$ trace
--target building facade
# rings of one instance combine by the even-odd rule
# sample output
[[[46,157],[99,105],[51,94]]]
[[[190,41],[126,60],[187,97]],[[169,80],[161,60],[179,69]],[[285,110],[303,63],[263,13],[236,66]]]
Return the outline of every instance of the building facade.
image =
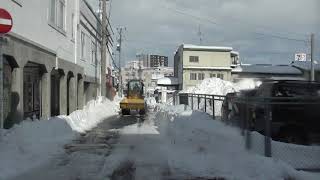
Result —
[[[231,53],[233,49],[230,47],[201,46],[182,44],[178,49],[175,54],[174,59],[174,76],[178,79],[179,85],[179,89],[185,89],[189,87],[195,86],[200,83],[203,79],[208,78],[216,77],[225,80],[231,80],[231,67],[233,59],[237,59],[231,56],[238,56],[238,53]]]
[[[40,0],[18,1],[9,0],[1,5],[12,14],[14,23],[12,31],[4,37],[5,43],[3,48],[5,72],[4,76],[7,81],[4,83],[6,100],[4,106],[5,107],[3,127],[8,128],[24,119],[36,117],[43,119],[60,114],[69,114],[75,110],[81,109],[86,102],[94,98],[98,93],[100,84],[101,68],[100,37],[101,21],[89,5],[85,0]]]

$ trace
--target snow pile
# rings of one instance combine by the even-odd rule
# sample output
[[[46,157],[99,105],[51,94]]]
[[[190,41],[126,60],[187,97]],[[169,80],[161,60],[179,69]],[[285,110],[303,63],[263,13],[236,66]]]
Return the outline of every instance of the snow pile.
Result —
[[[220,95],[225,95],[228,93],[233,92],[237,92],[241,90],[252,89],[259,86],[261,83],[260,81],[256,81],[252,79],[244,79],[236,83],[233,83],[229,81],[225,81],[218,78],[209,78],[205,79],[199,84],[194,87],[191,87],[185,90],[183,90],[179,93],[188,93],[201,94]]]
[[[48,120],[25,120],[8,130],[1,130],[0,145],[0,179],[7,179],[27,171],[38,166],[40,166],[48,161],[55,156],[57,156],[64,151],[63,146],[76,137],[77,137],[78,133],[82,133],[96,126],[100,122],[109,117],[117,114],[117,110],[116,103],[100,97],[97,101],[90,101],[84,109],[76,111],[68,116],[53,117]]]
[[[185,93],[204,94],[223,95],[227,95],[226,94],[231,92],[235,92],[236,90],[232,82],[222,80],[218,78],[206,78],[208,79],[204,79],[201,83],[194,87],[191,87],[185,90],[183,90],[179,93]]]
[[[141,124],[136,124],[125,127],[119,131],[121,135],[120,141],[116,144],[112,154],[106,158],[105,165],[102,171],[103,177],[110,177],[116,171],[120,171],[118,167],[123,167],[123,164],[131,164],[135,172],[129,172],[134,175],[133,179],[211,179],[219,177],[230,179],[252,180],[259,179],[320,179],[315,175],[298,171],[281,161],[249,153],[244,148],[244,140],[237,128],[224,125],[222,122],[212,120],[212,118],[203,112],[187,110],[184,105],[174,106],[158,105],[159,111],[152,117]],[[127,172],[123,168],[121,172]]]
[[[145,98],[145,101],[147,105],[148,109],[154,109],[156,107],[157,103],[154,97],[147,97],[149,98]]]
[[[118,103],[115,102],[120,101],[120,97],[115,98],[115,100],[116,101],[112,102],[106,98],[100,97],[95,101],[89,101],[83,110],[79,110],[75,111],[68,116],[59,116],[64,119],[65,119],[73,130],[82,133],[91,129],[97,125],[99,123],[109,117],[113,115],[116,115],[119,110]]]
[[[183,90],[179,93],[185,93],[202,94],[215,95],[219,95],[224,96],[229,93],[236,92],[243,90],[253,89],[259,86],[261,82],[253,80],[254,79],[244,79],[236,83],[234,83],[227,81],[222,80],[218,78],[206,78],[208,79],[204,79],[201,83],[194,87],[191,87],[185,90]],[[221,114],[222,101],[215,100],[215,116],[220,116]],[[198,109],[198,98],[194,96],[193,100],[189,99],[189,104],[190,106],[193,101],[193,107],[194,109]],[[199,103],[199,109],[204,111],[205,105],[204,99],[202,98]],[[212,108],[209,107],[210,100],[207,100],[207,112],[212,115]]]
[[[66,122],[65,120],[56,117],[51,119],[48,121],[42,120],[44,121],[35,120],[37,121],[26,120],[19,124],[14,126],[12,129],[6,131],[0,142],[0,179],[6,179],[6,177],[14,176],[18,173],[23,172],[27,170],[40,165],[47,160],[56,154],[62,152],[63,149],[61,148],[66,142],[70,141],[74,138],[75,134]]]
[[[242,80],[236,83],[234,83],[234,88],[235,86],[236,91],[244,90],[253,89],[260,86],[262,82],[260,81],[259,81],[252,79],[242,79]]]
[[[283,160],[295,168],[300,169],[318,169],[320,166],[320,161],[319,163],[320,155],[320,146],[307,146],[285,143],[271,140],[271,147],[272,157],[275,159]],[[264,142],[265,140],[263,135],[262,135],[257,132],[252,132],[251,135],[251,146],[250,151],[254,153],[256,153],[262,155],[264,154]]]

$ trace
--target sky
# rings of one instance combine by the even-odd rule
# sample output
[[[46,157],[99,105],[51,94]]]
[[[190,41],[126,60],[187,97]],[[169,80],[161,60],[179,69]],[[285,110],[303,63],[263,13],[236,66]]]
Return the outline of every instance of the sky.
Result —
[[[240,51],[240,58],[243,63],[266,64],[288,64],[294,60],[294,54],[300,52],[310,54],[310,34],[315,32],[316,42],[315,40],[316,59],[320,60],[320,13],[317,7],[320,7],[320,0],[195,0],[110,0],[108,4],[110,12],[110,20],[114,33],[113,37],[115,46],[119,37],[117,30],[118,27],[125,27],[122,55],[122,61],[132,61],[138,53],[158,54],[168,56],[171,66],[174,54],[180,44],[191,44],[200,45],[199,28],[201,33],[201,45],[220,46],[230,46],[236,51]],[[87,0],[96,8],[98,7],[98,0]],[[115,56],[116,61],[119,56]]]

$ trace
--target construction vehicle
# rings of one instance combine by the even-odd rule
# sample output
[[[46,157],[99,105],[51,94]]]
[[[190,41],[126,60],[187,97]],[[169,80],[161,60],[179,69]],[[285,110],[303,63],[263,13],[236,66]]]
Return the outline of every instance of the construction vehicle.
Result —
[[[125,98],[120,102],[120,106],[122,113],[122,115],[130,115],[130,111],[132,110],[136,110],[139,111],[140,116],[141,115],[145,114],[146,106],[144,99],[144,85],[141,80],[130,80],[127,85],[127,94]]]

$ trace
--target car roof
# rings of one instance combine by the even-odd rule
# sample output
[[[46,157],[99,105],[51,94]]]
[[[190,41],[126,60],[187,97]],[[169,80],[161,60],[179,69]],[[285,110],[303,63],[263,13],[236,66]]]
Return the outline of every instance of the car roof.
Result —
[[[263,83],[274,84],[309,84],[320,85],[320,83],[318,82],[309,81],[301,80],[265,80],[267,81],[263,81]]]

